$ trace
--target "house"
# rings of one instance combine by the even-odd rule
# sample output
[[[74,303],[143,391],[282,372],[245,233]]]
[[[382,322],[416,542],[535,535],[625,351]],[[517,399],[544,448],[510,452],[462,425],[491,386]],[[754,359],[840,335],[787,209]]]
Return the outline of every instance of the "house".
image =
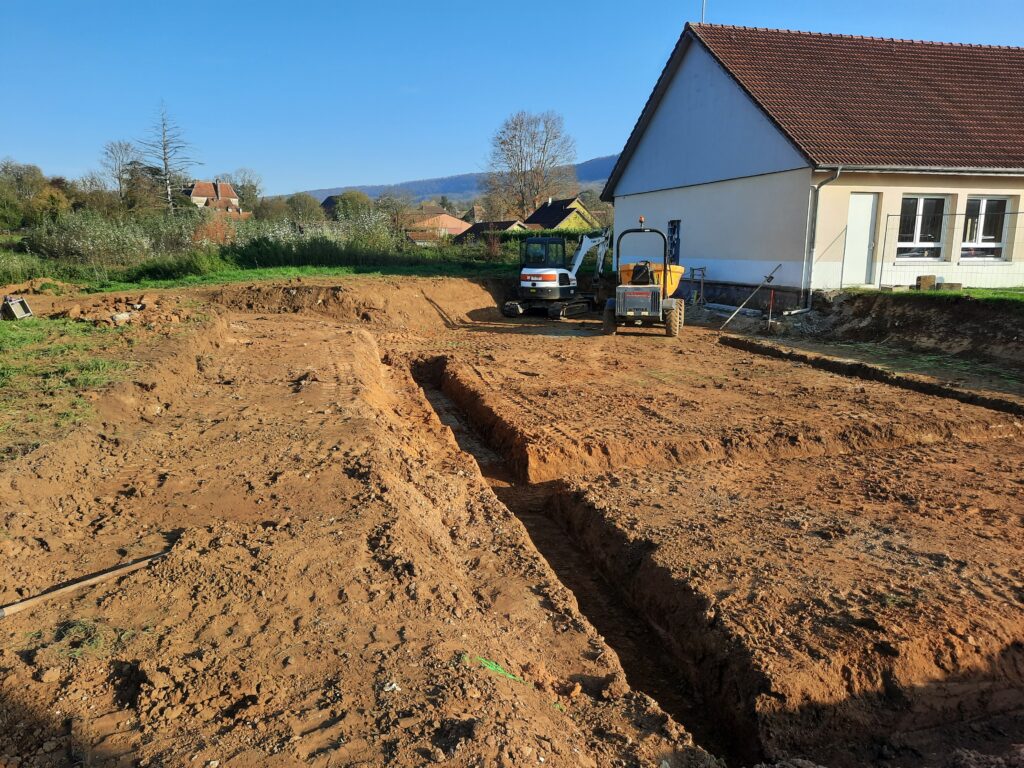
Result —
[[[524,223],[528,229],[549,230],[561,229],[576,230],[596,229],[600,227],[599,223],[586,208],[578,197],[554,200],[550,198],[529,216]]]
[[[528,229],[521,220],[504,220],[506,221],[478,222],[472,225],[464,232],[454,238],[454,243],[462,243],[477,239],[483,239],[490,235],[513,231],[522,231]]]
[[[733,304],[776,267],[774,286],[779,298],[801,307],[815,289],[913,284],[919,275],[935,275],[939,281],[977,286],[1024,285],[1024,229],[1017,221],[1024,180],[1024,49],[911,41],[700,24],[686,25],[604,188],[601,199],[615,202],[615,231],[635,226],[639,217],[668,235],[672,259],[688,267],[707,266],[708,294]],[[629,257],[651,257],[656,251],[638,237],[626,246]]]
[[[419,245],[431,245],[445,237],[453,237],[461,234],[470,228],[470,224],[446,212],[442,209],[438,212],[433,209],[440,206],[422,206],[419,210],[408,213],[403,218],[403,227],[408,238]]]
[[[193,204],[200,208],[211,209],[220,214],[239,219],[247,219],[252,216],[252,212],[243,212],[240,207],[240,198],[230,183],[217,180],[212,182],[206,181],[195,181],[183,190]]]

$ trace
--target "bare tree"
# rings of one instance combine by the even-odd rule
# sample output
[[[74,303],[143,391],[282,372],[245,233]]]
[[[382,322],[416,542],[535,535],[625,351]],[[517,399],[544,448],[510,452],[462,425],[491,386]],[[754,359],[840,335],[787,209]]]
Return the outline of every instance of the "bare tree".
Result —
[[[141,160],[141,154],[138,148],[132,142],[124,140],[106,142],[104,146],[100,163],[104,174],[112,183],[118,195],[118,199],[123,203],[126,198],[130,164]]]
[[[168,115],[165,105],[161,104],[160,110],[151,128],[149,136],[138,143],[145,157],[160,169],[161,181],[166,205],[169,210],[174,210],[174,183],[180,177],[187,176],[187,170],[196,162],[190,155],[191,146],[184,138],[184,133],[180,126]]]
[[[520,111],[507,118],[492,138],[489,169],[485,184],[487,195],[493,205],[501,207],[521,218],[527,218],[542,201],[549,197],[574,193],[577,188],[574,166],[576,157],[575,142],[565,131],[563,118],[555,112],[532,114]]]

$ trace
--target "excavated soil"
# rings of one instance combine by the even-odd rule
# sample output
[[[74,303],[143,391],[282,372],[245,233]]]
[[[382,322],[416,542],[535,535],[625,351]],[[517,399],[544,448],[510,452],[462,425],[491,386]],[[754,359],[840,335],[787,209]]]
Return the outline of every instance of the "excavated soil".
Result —
[[[146,555],[167,552],[146,568],[0,619],[0,765],[456,765],[714,766],[717,755],[731,765],[1024,766],[1024,457],[1024,429],[1015,415],[720,346],[713,331],[688,327],[679,340],[644,331],[603,338],[595,321],[502,320],[493,303],[498,287],[461,280],[368,280],[311,281],[112,297],[78,308],[83,321],[103,322],[107,310],[138,303],[159,308],[138,322],[156,330],[189,311],[191,334],[159,335],[143,369],[99,397],[95,422],[4,466],[0,474],[0,605]],[[45,297],[38,305],[52,314],[74,309],[75,297]]]
[[[828,340],[884,342],[919,351],[961,356],[965,358],[1009,363],[1018,367],[1024,364],[1024,313],[1018,300],[981,300],[965,295],[932,295],[911,293],[843,293],[816,301],[814,312],[792,318],[789,332],[799,337],[806,336]]]

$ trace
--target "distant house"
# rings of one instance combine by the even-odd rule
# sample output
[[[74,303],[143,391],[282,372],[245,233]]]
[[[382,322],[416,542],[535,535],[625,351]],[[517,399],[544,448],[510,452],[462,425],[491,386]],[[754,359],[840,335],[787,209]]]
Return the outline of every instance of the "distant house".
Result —
[[[212,181],[195,181],[183,190],[196,207],[213,210],[219,214],[238,219],[249,219],[253,213],[242,211],[238,194],[230,183],[216,180]]]
[[[466,231],[454,238],[454,243],[462,243],[477,239],[483,239],[490,235],[513,231],[522,231],[528,229],[521,220],[507,220],[505,221],[483,222],[478,222],[469,227]]]
[[[524,224],[529,229],[545,229],[549,230],[560,229],[576,230],[595,229],[600,227],[600,223],[586,208],[578,197],[554,200],[550,198],[525,220]]]
[[[439,206],[427,204],[404,216],[404,229],[408,238],[419,245],[431,245],[445,237],[453,237],[461,234],[470,228],[470,224],[446,212]]]

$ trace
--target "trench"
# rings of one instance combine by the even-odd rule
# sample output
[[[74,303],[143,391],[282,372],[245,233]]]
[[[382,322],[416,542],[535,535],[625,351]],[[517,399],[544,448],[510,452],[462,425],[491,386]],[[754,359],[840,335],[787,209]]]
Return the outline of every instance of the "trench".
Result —
[[[556,511],[565,488],[561,480],[529,483],[518,478],[517,467],[494,448],[455,400],[444,391],[445,359],[437,358],[412,365],[411,373],[441,422],[450,428],[460,448],[473,457],[496,497],[522,522],[532,542],[566,588],[574,594],[580,611],[603,637],[608,646],[615,651],[631,688],[647,695],[693,736],[697,744],[733,765],[753,765],[763,757],[759,742],[743,737],[722,722],[704,700],[691,676],[685,673],[662,634],[633,606],[623,587],[606,578],[607,572],[561,524]]]

